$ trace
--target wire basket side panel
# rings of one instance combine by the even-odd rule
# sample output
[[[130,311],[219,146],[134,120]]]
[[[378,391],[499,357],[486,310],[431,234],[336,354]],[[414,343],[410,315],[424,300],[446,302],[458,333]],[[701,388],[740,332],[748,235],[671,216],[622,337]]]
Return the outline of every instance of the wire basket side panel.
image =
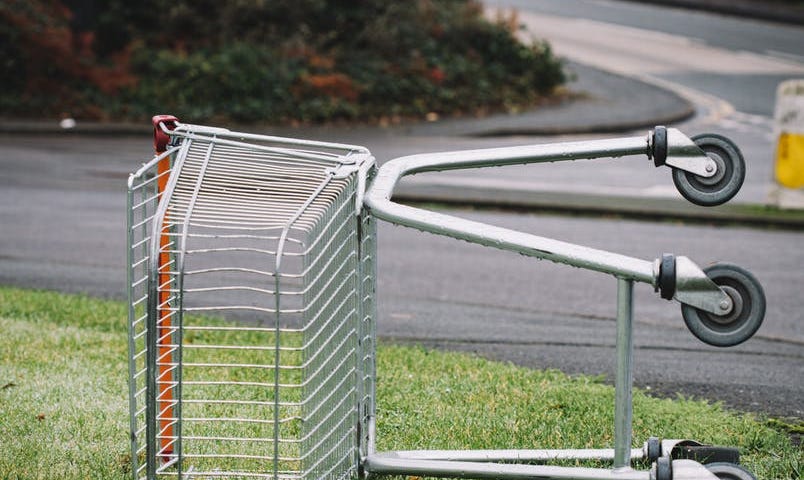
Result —
[[[376,387],[375,381],[376,375],[376,278],[377,240],[376,220],[364,208],[359,220],[360,263],[359,294],[360,307],[359,318],[360,322],[359,333],[359,366],[360,370],[359,391],[359,454],[362,458],[374,451],[374,430]]]
[[[172,152],[161,158],[155,158],[129,177],[127,199],[127,286],[128,296],[129,400],[132,471],[135,478],[145,478],[146,423],[147,365],[148,344],[147,319],[149,253],[154,236],[152,230],[153,218],[157,211],[161,193],[160,185],[164,185],[170,175],[173,162]]]
[[[358,248],[357,219],[354,208],[356,179],[352,176],[338,194],[327,201],[329,205],[312,234],[312,242],[305,255],[304,381],[302,410],[305,428],[301,435],[304,479],[349,477],[355,470],[357,393],[358,309]]]
[[[143,195],[135,180],[129,193],[130,310],[132,458],[137,478],[267,478],[284,479],[343,478],[355,475],[359,458],[361,401],[365,396],[362,339],[365,335],[361,228],[367,217],[356,217],[357,186],[356,161],[332,152],[316,152],[312,143],[295,150],[290,139],[282,149],[260,143],[250,146],[241,139],[219,139],[211,129],[210,135],[190,134],[178,141],[166,190],[154,185]]]
[[[290,395],[280,399],[280,389],[298,390],[300,357],[297,331],[279,326],[280,309],[298,309],[298,302],[280,306],[277,258],[288,212],[293,209],[292,193],[282,189],[278,178],[285,174],[277,163],[244,147],[234,147],[196,139],[196,147],[189,150],[173,195],[171,216],[183,224],[180,265],[182,309],[180,380],[180,470],[186,478],[203,478],[219,475],[241,478],[267,478],[275,473],[292,478],[293,472],[280,470],[280,463],[295,461],[297,445],[291,438],[278,440],[276,435],[283,427],[298,424],[299,416]],[[279,449],[282,440],[289,440],[290,449]],[[162,472],[165,477],[179,473],[165,468]],[[304,240],[289,238],[286,242],[295,245]],[[299,292],[288,292],[289,296],[297,298]]]

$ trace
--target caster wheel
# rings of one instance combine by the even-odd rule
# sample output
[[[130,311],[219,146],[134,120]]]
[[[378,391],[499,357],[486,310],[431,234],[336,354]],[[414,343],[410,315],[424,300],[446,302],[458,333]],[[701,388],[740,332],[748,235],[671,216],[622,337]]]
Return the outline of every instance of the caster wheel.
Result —
[[[705,465],[705,467],[720,480],[757,480],[753,474],[741,467],[737,465],[729,463],[713,463]]]
[[[672,465],[672,460],[668,457],[661,457],[656,460],[655,466],[655,480],[672,480],[673,476]]]
[[[693,460],[702,464],[718,463],[739,464],[739,451],[737,448],[729,447],[706,445],[682,445],[675,448],[672,453],[672,459],[686,459]]]
[[[714,134],[703,134],[691,138],[697,146],[703,150],[717,165],[717,170],[714,176],[708,178],[699,176],[679,169],[672,169],[673,181],[680,194],[689,201],[700,206],[714,206],[722,204],[734,197],[742,186],[745,176],[746,168],[744,159],[738,147],[728,139],[722,136]]]
[[[737,345],[747,340],[758,330],[764,318],[766,302],[764,292],[760,283],[750,272],[738,266],[726,263],[718,263],[704,269],[705,274],[725,291],[733,301],[733,307],[730,313],[721,316],[709,313],[690,306],[682,304],[681,309],[684,320],[688,328],[698,339],[710,345],[721,347],[725,347]]]
[[[650,437],[647,442],[647,458],[650,462],[654,462],[658,460],[661,456],[661,443],[658,437]]]

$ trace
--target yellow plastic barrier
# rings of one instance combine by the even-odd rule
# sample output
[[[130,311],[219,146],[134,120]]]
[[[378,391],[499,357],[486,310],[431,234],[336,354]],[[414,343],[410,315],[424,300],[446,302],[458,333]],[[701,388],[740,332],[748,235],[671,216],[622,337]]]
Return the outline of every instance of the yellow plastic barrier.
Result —
[[[782,132],[779,137],[777,146],[776,165],[775,172],[778,183],[787,188],[797,188],[804,187],[804,134]]]
[[[780,84],[777,90],[777,100],[775,112],[775,120],[777,132],[777,142],[775,168],[775,178],[780,185],[787,188],[796,189],[804,187],[804,80],[789,80]]]

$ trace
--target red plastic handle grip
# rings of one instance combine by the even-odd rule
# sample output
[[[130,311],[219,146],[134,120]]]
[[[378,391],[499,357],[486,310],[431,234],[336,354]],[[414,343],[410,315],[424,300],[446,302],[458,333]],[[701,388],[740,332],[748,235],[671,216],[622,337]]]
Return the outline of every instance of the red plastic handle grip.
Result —
[[[157,155],[165,152],[170,139],[169,135],[164,132],[159,123],[163,123],[168,130],[173,130],[176,126],[178,119],[177,117],[170,115],[157,115],[152,117],[152,122],[154,129],[154,148]]]

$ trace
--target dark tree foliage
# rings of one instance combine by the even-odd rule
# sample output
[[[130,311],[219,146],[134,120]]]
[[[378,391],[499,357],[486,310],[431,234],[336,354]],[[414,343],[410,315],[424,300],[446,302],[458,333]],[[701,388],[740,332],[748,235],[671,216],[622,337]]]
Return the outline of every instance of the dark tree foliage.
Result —
[[[544,43],[525,45],[515,39],[515,17],[499,23],[487,20],[479,3],[472,0],[237,0],[174,0],[170,2],[115,0],[6,0],[0,7],[0,79],[4,87],[0,100],[3,113],[35,116],[70,115],[104,119],[140,119],[157,112],[169,112],[194,121],[207,120],[256,121],[274,123],[293,121],[376,120],[385,117],[417,117],[433,111],[445,115],[527,107],[550,93],[565,80],[561,66]]]

